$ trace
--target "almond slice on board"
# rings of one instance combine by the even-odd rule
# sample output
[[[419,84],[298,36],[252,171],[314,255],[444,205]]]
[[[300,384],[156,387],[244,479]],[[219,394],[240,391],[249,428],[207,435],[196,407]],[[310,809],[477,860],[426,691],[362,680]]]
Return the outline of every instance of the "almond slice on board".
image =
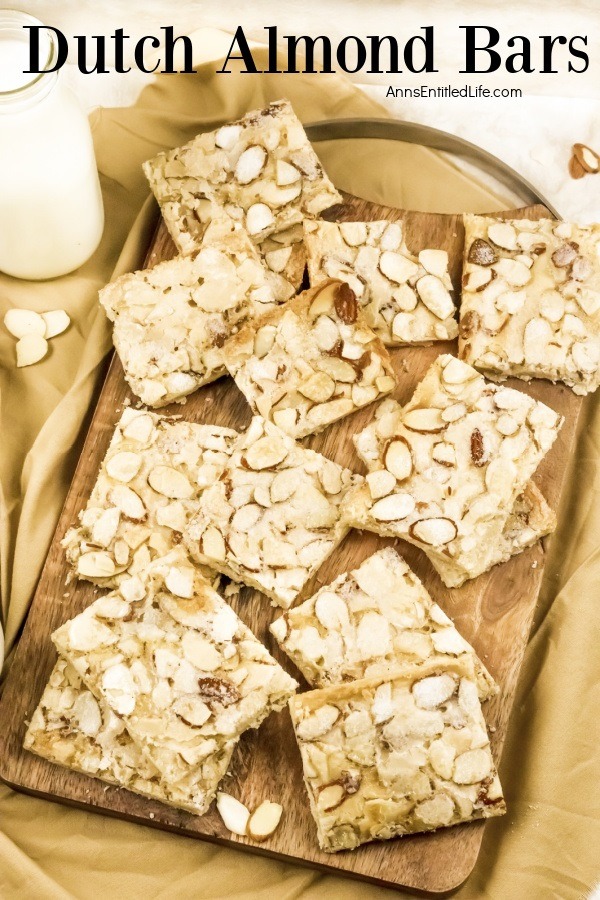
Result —
[[[223,792],[218,792],[216,801],[217,809],[226,827],[233,833],[242,836],[247,835],[247,827],[250,816],[249,810],[238,800],[232,796]]]
[[[260,842],[265,840],[275,831],[279,824],[283,812],[283,808],[280,804],[267,800],[257,807],[249,818],[247,825],[247,832],[248,836],[255,840]]]

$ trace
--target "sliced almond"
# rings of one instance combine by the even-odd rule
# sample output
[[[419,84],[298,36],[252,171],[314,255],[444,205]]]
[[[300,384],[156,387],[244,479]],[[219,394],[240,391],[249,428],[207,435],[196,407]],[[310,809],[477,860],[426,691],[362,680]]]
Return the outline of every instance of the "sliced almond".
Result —
[[[247,834],[247,828],[250,816],[249,810],[238,800],[230,795],[223,792],[218,792],[216,802],[217,809],[226,827],[231,832],[237,835],[243,836]]]
[[[423,519],[416,522],[411,526],[410,531],[411,536],[423,543],[433,546],[441,546],[449,543],[454,540],[457,534],[457,526],[453,520],[443,517]]]
[[[45,339],[49,339],[59,335],[65,331],[70,326],[70,317],[63,309],[58,309],[42,313],[42,317],[46,325]]]
[[[557,268],[564,268],[572,264],[578,256],[578,248],[571,243],[564,243],[552,253],[552,261]]]
[[[124,516],[134,521],[140,521],[144,519],[146,515],[146,509],[142,500],[138,494],[126,485],[118,484],[110,491],[109,498],[110,502],[121,511]]]
[[[343,323],[348,324],[352,324],[356,322],[358,313],[358,307],[356,295],[348,283],[342,282],[337,287],[334,297],[334,307],[337,314]]]
[[[264,258],[267,265],[273,272],[279,273],[283,272],[290,260],[293,250],[291,246],[287,247],[282,247],[265,253]]]
[[[338,629],[349,623],[349,614],[347,605],[342,598],[332,591],[326,590],[322,590],[317,596],[314,609],[316,617],[323,627],[329,629]]]
[[[490,268],[483,268],[479,269],[475,269],[464,276],[463,281],[463,286],[466,291],[479,292],[483,291],[496,275],[495,271]]]
[[[179,567],[173,566],[168,571],[165,578],[165,585],[170,592],[176,596],[186,599],[192,599],[194,588],[194,570],[190,567]]]
[[[476,238],[470,246],[467,258],[469,262],[479,265],[485,266],[489,266],[498,261],[498,255],[491,245],[486,241],[480,238]]]
[[[194,488],[186,476],[181,472],[169,466],[160,465],[154,467],[148,475],[148,482],[151,488],[158,493],[171,499],[190,499],[195,493]]]
[[[339,231],[344,241],[350,246],[358,246],[367,242],[367,224],[360,222],[344,222],[339,224]]]
[[[382,250],[396,250],[401,246],[403,237],[402,224],[399,222],[390,222],[386,227],[380,239],[380,245]]]
[[[586,257],[578,257],[573,263],[571,270],[571,277],[577,281],[584,281],[592,274],[593,268],[592,264]]]
[[[201,552],[209,558],[217,560],[224,560],[227,554],[225,542],[222,534],[216,527],[208,527],[204,533],[201,540]]]
[[[25,367],[35,364],[45,357],[48,351],[48,344],[45,338],[39,334],[33,333],[28,333],[18,340],[16,347],[17,367]]]
[[[258,440],[247,449],[245,455],[244,460],[249,468],[258,471],[265,469],[272,468],[278,465],[287,457],[288,453],[287,447],[283,441],[277,437],[266,435]]]
[[[565,312],[565,302],[559,291],[549,290],[543,293],[540,302],[540,312],[543,317],[554,323],[559,322],[562,318]]]
[[[147,443],[150,439],[154,430],[154,423],[152,417],[147,415],[136,415],[123,429],[123,436],[131,440],[135,440],[141,443]]]
[[[372,500],[376,500],[389,494],[394,489],[396,482],[395,477],[385,469],[381,469],[370,473],[366,475],[366,480]]]
[[[393,474],[398,481],[402,481],[409,477],[413,468],[413,464],[411,451],[407,441],[403,437],[392,440],[388,445],[384,457],[384,464],[387,470]]]
[[[333,312],[336,292],[339,285],[339,281],[329,281],[315,294],[310,307],[310,314],[312,318],[316,318],[321,315],[327,315]]]
[[[394,251],[385,250],[381,255],[379,261],[379,269],[382,274],[391,281],[397,284],[403,284],[410,278],[417,274],[419,268],[416,263],[401,254]]]
[[[465,383],[478,377],[478,373],[470,366],[457,358],[453,357],[444,367],[442,374],[443,381],[448,384],[455,385],[460,385]]]
[[[232,148],[240,137],[243,129],[241,125],[225,125],[216,132],[215,139],[215,143],[217,147],[228,150]]]
[[[442,419],[440,408],[426,407],[412,409],[405,413],[402,419],[402,423],[408,430],[420,433],[439,433],[446,427],[446,423]]]
[[[421,300],[430,311],[441,320],[443,320],[453,315],[454,311],[454,305],[450,293],[439,278],[434,275],[428,274],[419,279],[416,284],[416,290]]]
[[[487,234],[491,242],[496,246],[509,251],[515,251],[517,248],[517,234],[515,229],[510,223],[504,222],[498,222],[489,226]]]
[[[271,325],[264,325],[257,330],[254,339],[254,355],[260,359],[267,355],[272,348],[273,347],[277,331],[275,326]]]
[[[414,684],[412,690],[413,697],[417,706],[423,709],[432,710],[437,708],[448,700],[455,692],[457,685],[455,678],[448,674],[443,674],[430,676],[422,679]]]
[[[262,170],[266,162],[267,154],[265,148],[259,145],[254,145],[247,148],[239,157],[234,170],[234,176],[239,184],[247,184],[256,179]]]
[[[317,802],[319,809],[325,812],[330,811],[336,808],[342,803],[346,796],[346,792],[343,786],[339,783],[334,783],[329,785],[325,785],[318,793]]]
[[[115,454],[108,459],[106,463],[106,471],[109,476],[115,480],[124,483],[131,481],[138,473],[142,463],[142,458],[140,454],[129,451],[122,451]]]
[[[577,143],[573,145],[573,154],[585,172],[595,174],[600,170],[600,156],[593,150],[585,144]]]
[[[4,318],[4,325],[13,337],[20,339],[28,335],[34,334],[42,337],[46,337],[46,323],[43,316],[34,311],[20,308],[14,308],[7,311]]]
[[[246,216],[246,227],[249,234],[253,236],[259,234],[272,226],[275,220],[273,213],[269,207],[263,203],[256,203],[249,207]]]
[[[304,396],[316,403],[321,403],[330,399],[334,394],[336,385],[334,380],[330,376],[323,372],[315,373],[306,381],[298,386],[298,391]]]
[[[454,445],[443,441],[434,445],[432,452],[432,457],[438,464],[448,467],[456,466],[456,453]]]
[[[374,503],[371,509],[371,514],[376,520],[384,522],[398,521],[404,519],[414,511],[416,504],[414,498],[409,493],[395,493],[384,497]]]
[[[313,329],[313,334],[316,342],[319,349],[327,352],[333,349],[340,339],[340,333],[338,325],[327,315],[319,315],[314,324]]]
[[[103,511],[103,512],[94,523],[91,530],[91,535],[93,543],[104,547],[108,547],[114,538],[118,529],[120,518],[120,512],[118,508],[110,508]]]
[[[521,262],[515,259],[505,258],[501,258],[494,266],[495,271],[507,281],[511,286],[518,287],[523,287],[531,281],[532,275],[529,268]]]
[[[247,830],[248,836],[255,840],[260,842],[266,840],[277,828],[281,819],[283,811],[283,807],[279,804],[268,800],[262,802],[252,814],[247,823]]]
[[[570,176],[575,180],[583,178],[587,173],[586,169],[583,166],[577,156],[574,153],[569,160],[568,169]]]
[[[425,270],[430,274],[442,278],[448,274],[448,252],[438,249],[427,249],[419,252],[419,261]]]
[[[113,576],[116,570],[115,564],[111,556],[107,553],[103,551],[93,551],[81,555],[77,562],[77,570],[80,576],[91,578],[105,578]]]
[[[276,165],[276,182],[278,186],[288,186],[297,182],[301,179],[302,176],[300,171],[294,166],[284,160],[278,159]]]

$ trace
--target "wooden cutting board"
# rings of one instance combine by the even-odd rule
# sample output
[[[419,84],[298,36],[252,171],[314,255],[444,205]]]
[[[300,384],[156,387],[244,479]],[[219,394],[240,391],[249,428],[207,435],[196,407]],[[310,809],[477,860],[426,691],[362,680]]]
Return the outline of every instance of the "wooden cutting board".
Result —
[[[287,710],[271,716],[258,731],[245,734],[233,757],[231,772],[222,787],[252,808],[267,797],[283,804],[284,817],[276,833],[262,845],[228,833],[214,807],[201,819],[46,762],[21,749],[27,720],[36,707],[56,657],[49,633],[94,600],[94,588],[85,582],[65,584],[68,569],[59,543],[88,498],[114,426],[127,398],[136,402],[126,386],[119,361],[113,358],[12,666],[0,708],[0,777],[15,789],[120,818],[385,885],[435,893],[453,890],[467,878],[475,864],[485,828],[496,829],[498,820],[455,827],[432,834],[401,838],[331,855],[320,851],[302,780],[301,765]],[[495,756],[499,760],[544,568],[545,549],[538,545],[458,589],[445,588],[421,551],[399,541],[395,543],[432,594],[472,644],[502,688],[499,695],[484,707]],[[460,217],[401,211],[375,205],[350,196],[327,217],[343,220],[402,220],[409,248],[437,247],[448,250],[455,289],[460,285],[463,230]],[[567,417],[558,439],[534,477],[552,507],[557,508],[568,460],[572,451],[581,401],[568,388],[541,381],[529,385],[514,381],[513,385],[546,403]],[[165,409],[189,419],[242,429],[250,422],[250,409],[231,379],[224,378],[189,397],[186,404]],[[370,406],[304,442],[340,463],[362,473],[351,439],[374,415]],[[456,352],[455,342],[397,350],[391,352],[400,383],[394,396],[404,404],[431,363],[439,353]],[[360,562],[378,548],[393,542],[353,531],[325,564],[303,596]],[[245,588],[233,604],[242,619],[296,678],[294,666],[278,650],[267,627],[279,613],[260,593]],[[172,256],[175,249],[161,224],[147,256],[149,266]],[[518,210],[518,217],[538,218],[548,214],[542,206]],[[500,770],[509,789],[510,773]]]

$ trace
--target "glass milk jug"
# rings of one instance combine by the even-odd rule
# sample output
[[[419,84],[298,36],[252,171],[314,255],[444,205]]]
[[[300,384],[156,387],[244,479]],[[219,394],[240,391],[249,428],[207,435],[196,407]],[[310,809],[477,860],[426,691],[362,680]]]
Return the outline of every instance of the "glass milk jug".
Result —
[[[21,11],[0,9],[0,272],[23,279],[48,279],[68,273],[83,264],[97,248],[102,235],[104,220],[102,201],[89,123],[72,92],[64,84],[59,71],[34,75],[23,72],[29,68],[29,32],[24,26],[41,25],[40,21]],[[53,32],[42,30],[40,34],[40,58],[48,61],[40,68],[51,69],[55,61],[57,50]]]

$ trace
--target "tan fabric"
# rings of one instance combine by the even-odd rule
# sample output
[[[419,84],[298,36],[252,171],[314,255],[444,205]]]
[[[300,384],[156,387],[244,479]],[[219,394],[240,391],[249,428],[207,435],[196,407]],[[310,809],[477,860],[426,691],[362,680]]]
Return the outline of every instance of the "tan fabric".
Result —
[[[116,268],[121,272],[140,264],[149,239],[153,209],[148,202],[136,222],[148,192],[139,164],[153,154],[275,98],[287,96],[304,122],[332,117],[381,116],[386,112],[337,76],[215,76],[215,64],[206,64],[196,76],[163,76],[144,91],[132,109],[100,110],[91,117],[107,212],[107,225],[102,245],[91,261],[73,275],[47,283],[27,283],[0,276],[0,312],[19,304],[37,310],[65,307],[74,319],[71,330],[53,341],[50,357],[31,369],[14,368],[14,340],[0,327],[0,548],[2,619],[9,653],[16,641],[76,462],[95,389],[110,339],[95,293]],[[600,416],[591,397],[572,478],[539,607],[535,634],[529,646],[501,771],[509,805],[508,816],[489,825],[476,871],[458,895],[462,898],[579,897],[600,875],[599,839],[598,716],[599,641],[600,529],[598,455]],[[0,898],[17,898],[230,898],[369,898],[392,896],[387,891],[32,799],[0,786]],[[326,143],[316,147],[337,186],[378,202],[432,211],[492,211],[503,207],[503,200],[461,173],[438,154],[420,147],[364,140],[353,144]],[[198,53],[209,59],[215,36],[196,35]]]

